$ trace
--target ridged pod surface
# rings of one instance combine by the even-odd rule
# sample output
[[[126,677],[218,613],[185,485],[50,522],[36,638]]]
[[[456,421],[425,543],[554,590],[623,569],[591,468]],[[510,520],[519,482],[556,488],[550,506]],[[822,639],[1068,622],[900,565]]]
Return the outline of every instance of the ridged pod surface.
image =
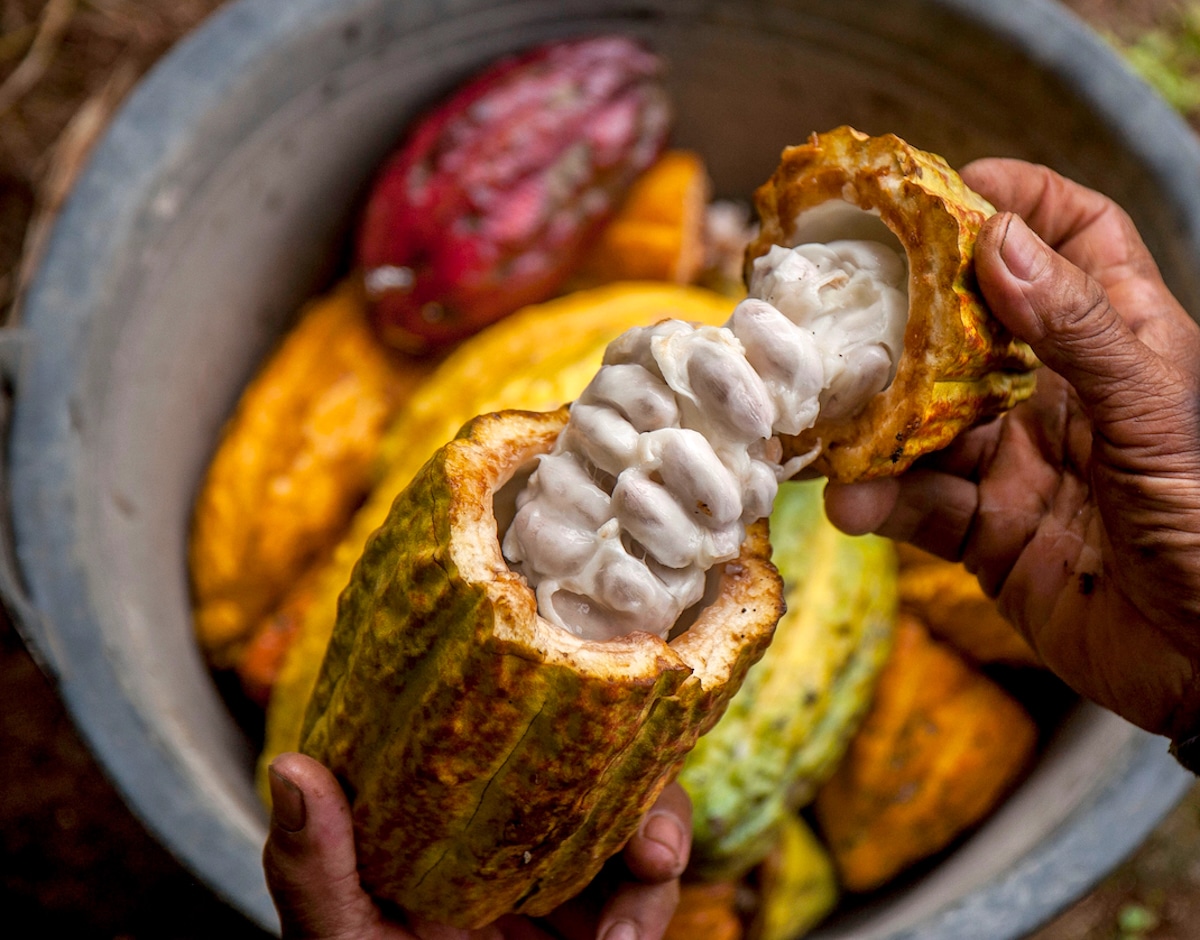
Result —
[[[242,393],[235,412],[227,422],[196,499],[189,548],[196,636],[210,663],[219,668],[239,667],[254,630],[349,520],[371,484],[383,438],[401,405],[432,370],[432,366],[392,354],[375,340],[367,321],[364,298],[349,280],[306,306],[297,322]]]
[[[1000,614],[996,602],[985,593],[978,580],[963,564],[927,555],[915,564],[902,564],[898,587],[902,607],[919,619],[935,638],[947,643],[976,664],[1003,663],[1011,666],[1041,668],[1041,660],[1014,625]],[[918,550],[910,547],[906,554],[910,559]]]
[[[382,168],[369,196],[359,232],[356,255],[372,305],[372,322],[385,341],[407,351],[420,352],[455,342],[527,304],[547,300],[562,285],[634,179],[654,162],[666,141],[670,120],[661,59],[630,37],[608,34],[554,42],[502,59],[468,81],[413,124],[404,142]]]
[[[395,497],[406,486],[429,457],[473,416],[503,409],[554,410],[577,396],[599,368],[607,344],[625,330],[671,316],[716,325],[727,319],[735,301],[708,290],[659,282],[623,282],[579,291],[517,312],[461,344],[415,392],[395,420],[382,445],[381,478],[316,581],[315,594],[271,694],[264,745],[257,773],[260,792],[267,798],[267,766],[277,754],[297,748],[304,714],[336,616],[337,599],[370,535],[386,518]]]
[[[747,250],[747,265],[774,246],[857,236],[837,231],[837,224],[812,212],[838,200],[878,217],[899,241],[908,261],[909,314],[902,355],[894,381],[851,419],[820,422],[790,442],[794,453],[805,453],[819,441],[823,449],[812,469],[838,482],[899,474],[921,455],[946,446],[955,436],[981,419],[1008,410],[1033,392],[1037,362],[1028,346],[1011,335],[989,312],[976,285],[973,262],[975,240],[981,224],[996,211],[986,200],[969,189],[943,158],[917,149],[894,135],[871,137],[845,125],[784,150],[775,173],[754,194],[762,228]]]
[[[835,772],[816,794],[812,815],[838,870],[840,884],[849,892],[867,892],[879,888],[919,860],[937,854],[985,819],[1011,790],[1035,757],[1039,734],[1038,725],[1017,698],[946,645],[933,639],[917,619],[903,613],[898,621],[893,652],[879,678],[871,706]]]
[[[642,632],[604,643],[583,641],[539,618],[533,593],[502,558],[497,530],[504,485],[550,447],[566,419],[566,409],[551,413],[506,412],[478,417],[429,461],[395,502],[388,519],[372,537],[339,603],[338,621],[305,720],[302,749],[331,767],[351,796],[362,879],[371,892],[413,913],[460,927],[479,927],[508,912],[543,915],[580,891],[627,839],[695,742],[715,721],[769,641],[782,610],[781,582],[771,563],[765,523],[753,527],[738,559],[714,570],[711,597],[685,632],[667,643]]]
[[[870,702],[872,690],[890,650],[897,609],[896,560],[891,542],[877,537],[854,538],[838,531],[823,515],[822,483],[810,481],[782,484],[771,517],[773,562],[783,578],[787,611],[777,626],[775,639],[715,727],[689,755],[679,779],[693,800],[692,874],[711,880],[738,877],[763,860],[778,840],[783,821],[814,798],[817,787],[833,773]]]

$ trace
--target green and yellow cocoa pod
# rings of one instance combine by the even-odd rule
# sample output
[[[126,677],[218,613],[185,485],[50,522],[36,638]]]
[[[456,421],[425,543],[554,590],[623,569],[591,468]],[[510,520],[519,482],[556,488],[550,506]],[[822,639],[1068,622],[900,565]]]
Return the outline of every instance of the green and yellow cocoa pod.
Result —
[[[629,837],[698,737],[714,723],[750,668],[767,647],[782,609],[782,582],[771,564],[766,525],[752,527],[737,559],[713,570],[709,597],[688,628],[669,642],[639,631],[608,643],[582,640],[538,617],[533,591],[506,564],[499,547],[513,490],[504,488],[550,448],[567,418],[564,408],[552,413],[506,412],[478,417],[435,454],[397,498],[385,523],[373,534],[340,599],[337,621],[305,719],[301,749],[332,768],[350,796],[362,881],[373,894],[419,916],[474,929],[509,912],[541,916],[579,892]]]
[[[833,480],[846,481],[898,474],[919,456],[947,445],[960,432],[985,417],[1005,411],[1033,393],[1037,357],[990,313],[974,280],[974,244],[980,226],[996,209],[969,188],[942,157],[917,149],[894,135],[871,137],[846,126],[812,136],[806,144],[785,149],[774,175],[756,191],[755,201],[762,227],[747,251],[747,265],[775,245],[788,246],[846,238],[866,238],[892,244],[907,257],[909,312],[902,355],[893,382],[851,419],[821,420],[794,440],[792,451],[804,454],[818,444],[823,449],[812,468]]]
[[[824,516],[821,481],[796,481],[781,485],[770,521],[774,563],[783,578],[787,611],[779,623],[773,644],[728,707],[722,720],[702,739],[688,757],[679,779],[693,800],[694,838],[690,870],[707,881],[738,877],[763,860],[779,838],[779,826],[814,797],[817,787],[832,774],[869,704],[874,684],[890,649],[897,609],[896,558],[892,542],[876,537],[850,537],[836,529]]]
[[[326,567],[316,578],[315,594],[271,693],[267,714],[265,743],[258,763],[257,782],[264,801],[270,801],[266,769],[277,754],[298,748],[304,714],[336,616],[337,600],[370,535],[385,520],[394,499],[431,455],[474,416],[504,409],[553,410],[577,397],[596,372],[609,342],[630,327],[644,326],[669,316],[715,325],[725,322],[736,301],[703,288],[656,282],[628,281],[581,290],[545,303],[527,307],[461,344],[414,393],[398,415],[382,445],[381,478],[353,520]]]
[[[780,821],[778,842],[758,868],[756,882],[759,890],[758,903],[748,934],[748,940],[799,940],[829,914],[837,904],[839,893],[836,871],[832,858],[810,827],[797,815],[789,814]]]

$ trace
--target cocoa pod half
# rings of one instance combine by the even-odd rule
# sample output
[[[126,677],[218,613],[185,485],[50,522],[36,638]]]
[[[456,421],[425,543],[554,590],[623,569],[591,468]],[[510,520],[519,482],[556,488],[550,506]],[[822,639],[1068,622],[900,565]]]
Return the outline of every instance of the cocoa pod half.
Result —
[[[737,559],[713,570],[710,596],[687,629],[667,643],[645,632],[606,642],[584,641],[538,617],[534,594],[503,560],[498,533],[504,528],[504,485],[550,448],[567,419],[564,409],[554,413],[506,412],[478,417],[432,458],[397,499],[386,523],[373,535],[339,603],[338,621],[305,720],[301,749],[333,768],[351,799],[363,883],[376,895],[412,913],[459,927],[478,928],[508,912],[542,916],[580,891],[627,840],[700,735],[714,724],[751,666],[765,651],[782,610],[782,584],[771,563],[765,521],[752,527]]]
[[[370,535],[385,521],[396,495],[408,485],[424,463],[472,417],[503,409],[553,410],[576,397],[599,368],[607,344],[627,328],[649,324],[669,315],[715,325],[727,319],[734,301],[707,290],[657,282],[623,282],[580,291],[520,311],[458,346],[408,401],[387,435],[381,449],[381,465],[387,468],[318,579],[315,594],[271,692],[264,745],[256,775],[264,799],[268,799],[268,768],[275,755],[298,749],[304,714],[336,619],[337,601]]]
[[[822,420],[790,442],[789,451],[803,455],[819,444],[822,452],[811,467],[821,474],[842,482],[899,474],[920,456],[947,445],[957,434],[984,418],[1001,413],[1029,396],[1035,387],[1036,356],[990,313],[974,279],[974,244],[981,224],[996,211],[985,199],[972,191],[942,157],[922,151],[893,135],[872,137],[845,126],[812,137],[806,144],[785,149],[774,175],[756,191],[755,202],[761,221],[760,233],[747,249],[747,267],[776,244],[787,246],[847,238],[867,238],[893,244],[907,258],[909,310],[903,350],[893,382],[849,419]]]

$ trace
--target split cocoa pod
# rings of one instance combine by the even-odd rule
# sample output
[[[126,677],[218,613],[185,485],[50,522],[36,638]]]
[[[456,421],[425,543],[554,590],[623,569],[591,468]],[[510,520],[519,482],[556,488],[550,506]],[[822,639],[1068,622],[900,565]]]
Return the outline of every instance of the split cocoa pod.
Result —
[[[894,135],[870,136],[845,126],[812,136],[807,143],[785,149],[774,175],[754,193],[761,231],[747,249],[747,277],[755,259],[775,245],[789,246],[851,238],[879,241],[901,249],[907,261],[908,316],[900,359],[893,381],[851,418],[820,421],[784,445],[799,455],[819,445],[822,451],[811,468],[833,480],[846,482],[899,474],[920,456],[943,447],[964,430],[987,417],[1006,411],[1033,393],[1037,358],[990,314],[974,280],[974,243],[980,227],[996,210],[966,185],[942,157],[917,149]]]
[[[533,591],[508,568],[500,549],[508,484],[530,468],[536,456],[549,450],[566,420],[566,409],[551,413],[505,412],[478,417],[429,461],[395,502],[387,520],[371,538],[339,603],[338,621],[305,720],[302,749],[333,769],[350,796],[363,882],[372,893],[418,915],[460,927],[477,928],[509,912],[542,916],[579,892],[629,837],[696,741],[716,720],[753,662],[763,654],[782,610],[782,584],[772,565],[765,521],[750,527],[738,558],[711,571],[710,597],[685,631],[667,642],[644,632],[605,642],[584,641],[538,617]]]
[[[337,615],[337,600],[372,533],[386,520],[395,496],[409,484],[423,464],[473,416],[510,409],[546,411],[556,409],[579,394],[599,367],[607,344],[630,327],[646,325],[669,315],[716,325],[727,319],[734,302],[705,289],[657,282],[621,282],[580,291],[521,310],[466,341],[443,361],[401,410],[381,445],[381,477],[317,578],[314,595],[300,621],[293,645],[288,649],[272,689],[267,714],[265,739],[256,774],[260,791],[268,802],[268,766],[275,756],[298,748],[305,713]]]

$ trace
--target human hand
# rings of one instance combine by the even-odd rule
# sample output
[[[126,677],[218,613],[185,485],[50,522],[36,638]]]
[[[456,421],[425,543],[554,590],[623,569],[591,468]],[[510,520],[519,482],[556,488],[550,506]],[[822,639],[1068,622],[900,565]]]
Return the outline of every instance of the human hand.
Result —
[[[363,890],[358,877],[350,811],[346,798],[330,770],[311,758],[290,752],[274,759],[269,774],[274,809],[263,857],[268,886],[279,913],[284,940],[541,940],[601,937],[607,940],[659,940],[678,902],[679,876],[688,862],[691,828],[691,803],[677,783],[664,791],[622,853],[583,894],[549,915],[542,924],[522,917],[507,917],[480,931],[459,930],[414,919],[394,920]]]
[[[1003,210],[984,225],[975,248],[979,286],[996,316],[1034,349],[1044,363],[1034,397],[993,422],[972,430],[898,479],[827,488],[826,505],[831,520],[850,533],[877,532],[964,562],[1051,668],[1076,690],[1146,729],[1178,738],[1197,734],[1200,696],[1200,330],[1170,293],[1129,217],[1113,202],[1046,169],[1013,160],[982,160],[962,170],[967,183]]]

